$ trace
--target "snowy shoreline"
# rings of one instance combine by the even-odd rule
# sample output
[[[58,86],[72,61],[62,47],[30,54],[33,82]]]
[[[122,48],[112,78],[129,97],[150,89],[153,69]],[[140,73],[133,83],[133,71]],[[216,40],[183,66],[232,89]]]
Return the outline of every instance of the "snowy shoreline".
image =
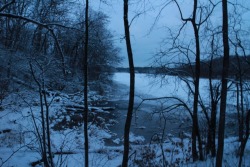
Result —
[[[163,107],[172,103],[165,104],[164,101],[152,102],[145,101],[137,111],[132,122],[131,135],[131,154],[136,152],[137,160],[143,160],[143,155],[152,155],[156,157],[151,160],[159,164],[162,153],[160,145],[161,142],[166,159],[172,164],[181,163],[182,165],[195,166],[210,165],[214,164],[214,159],[207,158],[207,161],[194,163],[191,162],[190,148],[190,125],[192,121],[187,113],[183,114],[183,110],[175,110],[164,117],[160,111]],[[1,141],[0,150],[1,154],[0,166],[6,167],[9,166],[29,166],[30,163],[41,159],[39,144],[32,119],[31,113],[33,113],[40,128],[40,109],[37,92],[30,91],[24,91],[17,94],[11,94],[4,102],[4,110],[0,112],[0,118],[1,132],[0,137]],[[101,99],[93,94],[92,103],[100,103],[95,105],[91,106],[95,117],[93,117],[96,122],[90,122],[89,126],[90,144],[90,155],[92,163],[92,167],[99,166],[116,167],[121,164],[123,150],[122,141],[125,117],[127,112],[128,88],[127,83],[118,82],[118,84],[113,86],[113,90],[107,98]],[[54,159],[55,163],[59,163],[61,159],[65,159],[64,164],[76,167],[82,167],[84,160],[83,152],[84,148],[83,126],[73,126],[69,128],[68,124],[63,124],[63,128],[55,131],[52,127],[59,122],[65,121],[69,123],[74,119],[78,119],[78,115],[82,107],[82,96],[73,96],[61,93],[54,100],[50,107],[52,123],[51,127],[52,149],[53,153],[67,152],[72,154],[55,154]],[[230,135],[230,131],[233,131],[237,124],[235,120],[237,116],[232,114],[227,115],[228,124],[226,130],[228,130],[225,142],[226,149],[225,152],[225,164],[237,164],[236,152],[239,144],[235,132]],[[136,108],[143,98],[150,96],[144,90],[144,94],[137,92],[135,107]],[[245,158],[249,156],[249,150],[250,146],[248,141]],[[167,122],[165,132],[162,134],[164,128],[165,118]],[[115,109],[107,112],[102,109]],[[75,105],[76,109],[69,107]],[[109,116],[114,113],[114,118]],[[201,118],[202,124],[206,123]],[[161,140],[161,136],[164,136],[164,140]],[[246,164],[250,161],[246,159]],[[146,83],[145,79],[141,81]],[[182,131],[185,133],[178,133]],[[106,144],[110,142],[113,144]]]

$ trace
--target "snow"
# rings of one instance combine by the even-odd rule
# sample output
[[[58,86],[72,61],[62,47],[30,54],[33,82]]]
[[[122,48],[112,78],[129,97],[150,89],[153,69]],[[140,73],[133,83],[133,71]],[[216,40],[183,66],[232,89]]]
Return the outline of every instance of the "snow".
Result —
[[[117,138],[112,141],[116,144],[120,144],[121,140],[118,138]]]
[[[34,122],[31,116],[33,115],[40,131],[41,131],[40,113],[39,100],[36,92],[30,92],[24,91],[17,94],[10,94],[4,101],[4,110],[0,112],[0,166],[5,167],[14,166],[12,167],[29,166],[30,163],[41,159],[40,149],[35,131]],[[150,144],[141,144],[145,142],[144,137],[131,132],[130,135],[131,149],[130,147],[131,158],[129,162],[131,166],[140,166],[138,165],[150,166],[157,165],[162,166],[162,149],[164,152],[165,159],[169,165],[182,166],[215,166],[215,159],[208,157],[206,161],[193,163],[191,161],[191,134],[185,131],[182,138],[168,134],[162,139],[155,140]],[[115,134],[104,127],[98,126],[94,124],[90,123],[88,129],[89,135],[90,167],[104,166],[105,167],[116,167],[121,165],[123,149],[122,143],[123,139],[115,136]],[[83,125],[83,126],[70,128],[64,127],[64,129],[58,130],[51,129],[51,136],[52,152],[68,152],[72,154],[54,154],[54,160],[55,166],[61,166],[84,167],[84,146]],[[140,98],[150,97],[177,96],[184,99],[189,97],[185,86],[176,83],[176,77],[170,76],[166,84],[161,84],[158,79],[149,78],[144,74],[136,74],[136,90],[137,100],[141,100]],[[61,93],[58,97],[49,99],[54,100],[51,104],[50,108],[50,116],[56,119],[51,124],[52,128],[56,123],[55,121],[62,121],[66,113],[65,105],[77,105],[81,106],[82,97],[69,95]],[[239,144],[236,137],[231,136],[225,139],[225,143],[224,166],[237,166],[238,162],[238,158],[236,155]],[[129,85],[127,73],[115,73],[114,80],[120,84]],[[250,143],[248,141],[243,164],[248,167],[250,163],[249,155],[250,157]],[[203,97],[207,96],[206,90],[207,84],[207,79],[201,79],[201,88]],[[110,114],[104,110],[112,108],[106,108],[90,107],[95,113]],[[126,89],[122,89],[120,93],[125,96],[129,95],[127,86]],[[117,145],[110,146],[105,143],[105,140],[110,140]],[[102,97],[96,96],[92,93],[92,97],[96,100]],[[146,128],[144,125],[136,127],[142,130]],[[66,120],[70,121],[70,116],[66,115]],[[116,123],[118,122],[112,118],[110,121]],[[97,118],[103,121],[102,117],[98,116]],[[163,141],[161,145],[159,140]],[[11,131],[7,132],[9,128]],[[178,117],[178,115],[173,116]]]
[[[140,144],[144,142],[145,140],[146,139],[142,136],[137,136],[131,132],[129,137],[130,137],[129,141],[133,143]]]

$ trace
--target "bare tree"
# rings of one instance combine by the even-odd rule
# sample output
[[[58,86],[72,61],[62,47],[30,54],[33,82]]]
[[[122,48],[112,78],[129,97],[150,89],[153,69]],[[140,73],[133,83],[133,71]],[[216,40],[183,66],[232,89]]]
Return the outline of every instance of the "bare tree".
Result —
[[[245,120],[245,128],[246,126],[245,130],[245,134],[244,134],[240,145],[239,152],[240,159],[239,161],[239,165],[237,166],[241,167],[242,166],[242,162],[243,158],[246,145],[249,138],[250,133],[249,135],[250,128],[249,130],[250,125],[249,127],[250,117],[250,111],[249,109],[246,113]]]
[[[206,22],[213,12],[217,4],[215,4],[211,1],[209,1],[209,5],[211,5],[211,9],[198,4],[198,0],[194,0],[193,3],[193,7],[192,16],[188,18],[184,18],[179,2],[175,0],[174,1],[174,2],[177,6],[182,20],[184,22],[179,32],[180,32],[187,23],[190,22],[192,26],[194,32],[195,42],[195,49],[194,53],[195,57],[195,66],[193,78],[194,78],[194,87],[193,96],[194,94],[193,103],[193,112],[192,119],[193,123],[192,128],[192,151],[193,161],[195,161],[199,159],[202,160],[204,159],[203,152],[203,150],[201,138],[199,127],[198,114],[199,96],[200,74],[201,55],[200,36],[200,30],[202,25]],[[196,144],[198,141],[199,157],[196,148]],[[179,47],[182,48],[184,47]]]
[[[32,64],[30,61],[30,66],[31,74],[38,87],[39,96],[40,102],[41,115],[42,131],[41,146],[42,144],[42,162],[44,162],[44,165],[47,166],[53,167],[54,166],[52,153],[51,148],[50,128],[49,113],[49,104],[47,100],[46,90],[45,85],[45,74],[43,65],[36,61],[38,67],[40,68],[41,72],[41,78],[38,79],[35,74],[35,72]],[[34,122],[36,125],[35,121]],[[47,155],[48,152],[48,157]]]
[[[85,5],[85,41],[84,50],[85,48],[84,57],[84,109],[85,107],[84,114],[84,138],[85,158],[85,167],[88,167],[89,165],[89,149],[88,132],[88,51],[89,33],[89,19],[88,21],[89,13],[89,2],[90,1],[86,0]]]
[[[222,165],[224,145],[225,122],[226,105],[227,99],[227,85],[228,81],[229,61],[229,53],[230,47],[229,49],[228,24],[228,11],[227,0],[222,0],[222,7],[223,19],[222,23],[223,39],[223,44],[224,52],[223,61],[222,80],[221,96],[220,111],[219,121],[218,138],[218,147],[216,159],[216,167],[221,167]]]
[[[36,46],[40,46],[42,42],[41,33],[41,32],[43,28],[50,32],[55,41],[55,45],[57,48],[61,57],[62,69],[64,75],[66,75],[65,58],[64,54],[60,45],[58,38],[55,33],[54,30],[56,28],[52,27],[55,26],[64,27],[62,28],[68,27],[61,24],[57,23],[56,24],[54,20],[49,20],[45,19],[48,15],[49,14],[53,14],[49,12],[51,11],[47,11],[44,13],[36,13],[39,11],[34,11],[35,15],[34,18],[30,17],[29,18],[30,13],[24,12],[28,9],[24,10],[23,8],[29,8],[28,3],[25,3],[25,1],[21,2],[15,2],[4,5],[8,7],[4,7],[2,11],[1,9],[0,15],[1,17],[5,17],[9,22],[11,18],[17,21],[17,28],[13,29],[17,31],[16,35],[16,39],[10,41],[13,46],[13,41],[17,41],[19,35],[21,30],[27,23],[31,23],[35,25],[37,25],[37,33]],[[15,10],[6,10],[11,7],[13,6],[11,5],[16,5],[12,7],[15,9],[15,6],[18,6],[22,12],[15,12]],[[37,7],[38,8],[40,4],[40,1],[37,1],[35,8]],[[47,7],[44,6],[39,7],[42,8],[41,11],[45,11],[42,9]],[[12,35],[14,34],[12,33],[7,33]],[[42,3],[44,4],[42,5],[46,4],[48,3]],[[35,17],[36,16],[41,16],[39,17]],[[52,18],[50,17],[49,17],[48,18]]]
[[[244,43],[241,38],[242,38],[242,28],[238,29],[235,27],[239,24],[234,23],[233,30],[235,34],[235,42],[231,39],[230,38],[230,42],[234,47],[235,55],[230,62],[230,69],[233,68],[235,73],[230,75],[235,75],[235,80],[232,81],[236,88],[236,105],[238,124],[238,133],[240,146],[239,147],[238,154],[239,158],[239,162],[238,166],[241,167],[245,149],[249,136],[249,121],[250,117],[249,102],[246,97],[248,94],[247,86],[248,84],[247,80],[249,77],[249,68],[250,70],[248,59],[249,61],[249,58],[246,54],[246,50],[244,46]],[[237,13],[234,14],[237,15]]]
[[[207,133],[206,152],[207,156],[209,154],[213,157],[217,156],[216,155],[216,134],[217,110],[220,99],[220,94],[221,82],[216,80],[214,80],[218,75],[219,70],[218,69],[218,63],[217,61],[220,56],[221,52],[221,45],[220,40],[222,31],[218,27],[214,28],[213,27],[213,23],[209,20],[208,19],[207,27],[204,31],[205,36],[204,39],[209,43],[206,45],[211,46],[205,48],[207,55],[208,59],[205,59],[205,61],[203,64],[202,72],[204,77],[208,77],[209,85],[209,90],[208,88],[209,95],[209,99],[208,106],[205,106],[205,104],[201,104],[203,110],[205,114],[207,123]]]
[[[127,51],[129,63],[130,77],[130,85],[129,102],[128,107],[127,116],[125,124],[124,135],[124,150],[122,164],[123,167],[127,167],[128,166],[129,150],[129,136],[131,123],[133,112],[134,104],[134,100],[135,82],[135,71],[134,69],[133,54],[130,39],[130,34],[128,16],[128,9],[129,7],[128,0],[124,0],[124,12],[123,16],[124,20],[125,36],[126,42]]]

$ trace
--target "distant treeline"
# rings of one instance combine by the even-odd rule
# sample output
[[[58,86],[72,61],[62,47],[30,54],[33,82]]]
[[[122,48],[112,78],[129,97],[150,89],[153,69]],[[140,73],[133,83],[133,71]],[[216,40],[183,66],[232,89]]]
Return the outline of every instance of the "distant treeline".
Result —
[[[155,74],[176,75],[187,76],[191,76],[191,77],[195,75],[195,64],[187,64],[183,63],[179,65],[178,66],[169,68],[170,67],[135,67],[135,72],[138,73]],[[230,63],[229,74],[230,78],[238,78],[240,74],[241,75],[245,78],[250,78],[250,56],[244,56],[246,57],[240,56],[231,56],[230,59]],[[222,73],[223,61],[222,57],[212,59],[212,63],[210,60],[203,60],[201,63],[201,69],[200,73],[202,78],[208,78],[210,74],[208,73],[211,73],[211,77],[214,78],[220,78],[220,77]],[[116,70],[118,72],[129,72],[129,68],[118,67]]]
[[[163,68],[159,67],[135,67],[135,73],[143,73],[150,74],[163,73]],[[115,69],[117,70],[115,71],[120,72],[127,72],[127,73],[129,72],[129,68],[119,67]]]

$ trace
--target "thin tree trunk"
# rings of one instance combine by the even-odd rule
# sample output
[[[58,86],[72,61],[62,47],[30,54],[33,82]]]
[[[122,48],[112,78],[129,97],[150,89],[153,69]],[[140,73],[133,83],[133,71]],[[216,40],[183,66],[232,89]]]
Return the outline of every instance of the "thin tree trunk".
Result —
[[[239,142],[242,142],[243,138],[243,131],[244,125],[243,127],[244,122],[242,122],[244,116],[242,116],[241,109],[242,111],[240,104],[240,92],[239,83],[236,83],[236,101],[237,99],[236,103],[238,122],[238,128]]]
[[[48,29],[51,33],[55,41],[56,45],[57,48],[61,57],[62,69],[64,76],[65,78],[66,76],[66,72],[65,61],[64,54],[59,42],[57,37],[56,36],[56,35],[52,29],[48,28]]]
[[[222,167],[223,156],[224,148],[224,141],[225,121],[226,108],[227,94],[227,85],[228,79],[227,81],[228,76],[229,64],[229,51],[228,32],[228,17],[227,0],[222,0],[222,4],[223,20],[222,30],[223,32],[223,41],[224,53],[223,62],[222,81],[221,95],[220,114],[219,121],[218,140],[218,147],[216,159],[216,167]]]
[[[250,110],[247,111],[246,116],[245,115],[244,108],[243,83],[243,79],[242,77],[243,75],[241,67],[240,59],[238,55],[237,54],[237,59],[239,70],[239,83],[236,83],[237,89],[237,105],[238,115],[239,133],[239,138],[240,146],[238,156],[239,154],[239,162],[238,166],[241,167],[242,165],[242,161],[244,154],[245,149],[249,136],[249,124],[250,114]],[[244,122],[244,116],[246,117]],[[245,133],[244,131],[245,129]]]
[[[85,154],[85,167],[88,167],[89,165],[89,151],[88,134],[88,43],[89,37],[88,22],[88,18],[89,2],[90,1],[86,0],[85,13],[85,36],[84,55],[85,53],[84,58],[84,109],[85,107],[84,116],[84,136],[85,142],[84,140]]]
[[[47,147],[46,140],[46,135],[45,118],[44,113],[43,100],[41,87],[39,85],[39,95],[40,101],[41,117],[42,121],[41,119],[42,125],[42,133],[43,153],[42,158],[45,166],[48,166],[47,154],[47,150],[46,145]]]
[[[217,106],[217,102],[213,102],[212,106],[211,119],[210,125],[211,135],[211,156],[214,157],[216,156],[216,120]]]
[[[213,60],[214,42],[214,36],[213,36],[211,44],[212,53],[210,62],[209,67],[209,86],[211,102],[211,115],[210,120],[208,123],[208,133],[207,150],[207,154],[211,153],[211,156],[214,157],[216,156],[216,145],[215,141],[216,135],[216,119],[217,109],[218,99],[217,101],[218,96],[217,91],[215,92],[214,93],[212,81],[213,73]],[[216,91],[217,89],[219,87],[216,87]]]
[[[250,110],[248,110],[246,115],[245,126],[246,124],[246,129],[245,136],[244,136],[240,146],[239,157],[240,155],[239,164],[238,166],[241,167],[242,165],[242,161],[244,154],[245,149],[249,136],[249,128],[250,114]]]
[[[41,113],[42,133],[42,159],[44,163],[44,166],[48,167],[49,166],[47,156],[47,152],[46,145],[47,147],[46,140],[45,119],[44,115],[43,98],[42,87],[41,85],[35,76],[34,72],[33,67],[30,62],[29,66],[30,64],[31,75],[32,73],[33,78],[37,84],[39,88],[39,93],[40,105]]]
[[[42,136],[43,144],[43,153],[42,158],[45,166],[49,166],[48,163],[47,155],[47,151],[46,146],[47,146],[46,141],[46,134],[45,127],[46,129],[45,124],[45,119],[44,115],[43,100],[41,87],[39,84],[39,91],[40,103],[41,107],[40,105],[41,111],[42,126],[42,130],[43,138]]]
[[[243,139],[244,129],[244,105],[243,86],[242,71],[241,66],[240,59],[237,53],[236,52],[237,63],[238,69],[239,67],[238,72],[238,77],[235,78],[239,79],[239,83],[236,83],[237,90],[236,94],[237,92],[237,106],[238,116],[239,132],[239,140],[241,143]]]
[[[53,158],[51,148],[51,144],[50,131],[49,116],[49,104],[47,102],[46,93],[47,92],[43,91],[44,103],[45,103],[46,113],[46,122],[47,142],[48,147],[49,159],[51,167],[54,167]]]
[[[201,160],[205,159],[203,157],[202,144],[200,135],[199,131],[198,114],[199,87],[200,75],[200,47],[199,34],[199,30],[196,24],[196,18],[197,2],[198,4],[197,0],[194,0],[193,15],[192,21],[191,22],[193,27],[195,38],[196,48],[196,52],[195,71],[195,90],[194,94],[193,111],[193,117],[192,136],[192,147],[193,161],[196,161],[198,158],[198,156],[196,148],[196,136],[198,139],[199,157],[200,161]]]
[[[128,0],[124,0],[124,21],[125,35],[127,50],[128,58],[129,62],[130,76],[130,86],[129,103],[128,108],[127,115],[124,132],[124,151],[122,165],[123,167],[127,167],[128,166],[129,148],[129,135],[132,117],[134,104],[134,98],[135,80],[134,65],[133,60],[133,56],[130,39],[130,35],[128,19]]]

